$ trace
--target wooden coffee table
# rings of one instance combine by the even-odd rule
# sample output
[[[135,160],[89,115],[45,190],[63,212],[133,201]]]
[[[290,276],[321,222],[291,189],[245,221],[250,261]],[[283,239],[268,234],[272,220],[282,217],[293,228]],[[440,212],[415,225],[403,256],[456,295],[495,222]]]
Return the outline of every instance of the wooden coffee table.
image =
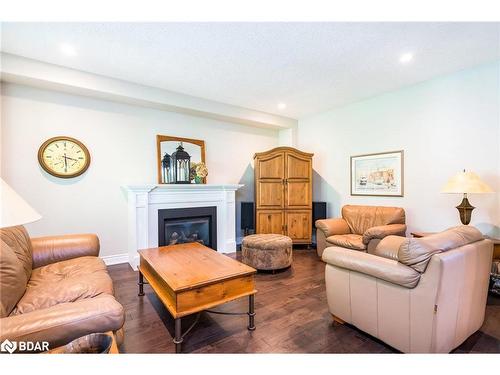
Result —
[[[254,317],[254,296],[256,292],[254,279],[255,269],[215,251],[198,243],[187,243],[176,245],[140,250],[139,281],[139,297],[144,295],[144,277],[175,320],[175,336],[173,341],[175,345],[177,354],[181,351],[181,345],[186,334],[191,330],[198,320],[199,315],[192,326],[182,333],[181,326],[181,317],[204,311],[215,313],[233,315],[248,315],[248,330],[255,330]],[[208,309],[245,296],[249,296],[249,303],[248,312],[236,313],[226,313],[218,311],[210,311]]]

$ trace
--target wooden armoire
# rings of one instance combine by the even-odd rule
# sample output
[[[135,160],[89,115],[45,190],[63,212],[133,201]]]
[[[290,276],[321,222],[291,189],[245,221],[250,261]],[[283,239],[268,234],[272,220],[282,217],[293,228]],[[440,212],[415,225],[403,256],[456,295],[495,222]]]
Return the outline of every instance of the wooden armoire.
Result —
[[[256,153],[254,157],[255,179],[255,210],[256,234],[270,233],[287,235],[297,244],[311,244],[312,228],[312,160],[313,154],[300,151],[290,147],[278,147],[266,152]]]

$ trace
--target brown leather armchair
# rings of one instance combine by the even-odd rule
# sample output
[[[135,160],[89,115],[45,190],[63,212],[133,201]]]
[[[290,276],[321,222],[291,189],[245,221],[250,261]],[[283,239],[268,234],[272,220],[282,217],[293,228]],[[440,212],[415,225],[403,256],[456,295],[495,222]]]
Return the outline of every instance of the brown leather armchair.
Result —
[[[342,218],[337,218],[317,220],[315,224],[317,229],[317,254],[321,257],[325,248],[331,246],[337,246],[371,253],[381,239],[389,235],[405,236],[406,229],[405,220],[405,212],[403,208],[395,207],[369,206],[353,205],[345,205],[342,209]]]
[[[104,263],[99,257],[99,240],[94,234],[71,235],[31,239],[23,226],[0,229],[0,341],[7,339],[14,341],[48,341],[50,349],[68,343],[74,339],[91,333],[112,331],[116,333],[118,344],[121,340],[124,321],[124,309],[113,296],[113,285]]]

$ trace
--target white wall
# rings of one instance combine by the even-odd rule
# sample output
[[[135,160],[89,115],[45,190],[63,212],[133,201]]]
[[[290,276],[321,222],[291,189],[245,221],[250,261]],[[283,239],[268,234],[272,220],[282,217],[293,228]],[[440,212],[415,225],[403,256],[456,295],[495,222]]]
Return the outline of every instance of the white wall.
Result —
[[[297,127],[295,126],[288,129],[279,130],[278,141],[279,141],[279,145],[282,146],[297,147]]]
[[[500,191],[500,64],[494,63],[463,71],[382,95],[347,106],[298,120],[298,148],[308,152],[314,152],[314,200],[327,200],[329,216],[338,215],[343,204],[391,205],[405,207],[409,230],[437,231],[460,223],[455,207],[462,200],[462,196],[451,194],[441,194],[440,190],[450,176],[464,169],[474,171],[496,191]],[[405,194],[404,198],[358,197],[350,196],[350,156],[354,155],[397,150],[405,151]],[[476,226],[486,234],[500,235],[500,205],[499,194],[470,195],[469,201],[478,208],[473,211],[471,224]]]
[[[2,88],[1,159],[2,177],[44,217],[38,222],[26,225],[32,236],[72,233],[91,232],[99,234],[101,242],[101,255],[106,256],[127,253],[127,209],[125,196],[120,187],[127,184],[156,183],[156,135],[160,134],[193,138],[205,140],[209,183],[242,183],[247,185],[237,193],[237,200],[253,200],[253,153],[278,146],[278,131],[250,127],[152,109],[77,96],[6,83]],[[89,149],[92,159],[91,166],[83,176],[67,180],[54,178],[42,170],[37,161],[37,150],[45,140],[56,135],[68,135],[81,140]],[[239,204],[237,204],[237,228],[239,228]]]

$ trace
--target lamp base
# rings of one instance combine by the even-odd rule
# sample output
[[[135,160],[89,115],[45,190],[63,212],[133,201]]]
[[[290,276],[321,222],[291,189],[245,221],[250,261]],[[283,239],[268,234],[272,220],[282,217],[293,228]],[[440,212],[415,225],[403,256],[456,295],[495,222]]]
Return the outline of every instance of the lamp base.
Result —
[[[459,212],[460,219],[462,223],[462,224],[467,225],[470,223],[471,219],[471,214],[475,207],[470,204],[467,198],[466,194],[464,194],[464,197],[460,205],[456,206]]]

